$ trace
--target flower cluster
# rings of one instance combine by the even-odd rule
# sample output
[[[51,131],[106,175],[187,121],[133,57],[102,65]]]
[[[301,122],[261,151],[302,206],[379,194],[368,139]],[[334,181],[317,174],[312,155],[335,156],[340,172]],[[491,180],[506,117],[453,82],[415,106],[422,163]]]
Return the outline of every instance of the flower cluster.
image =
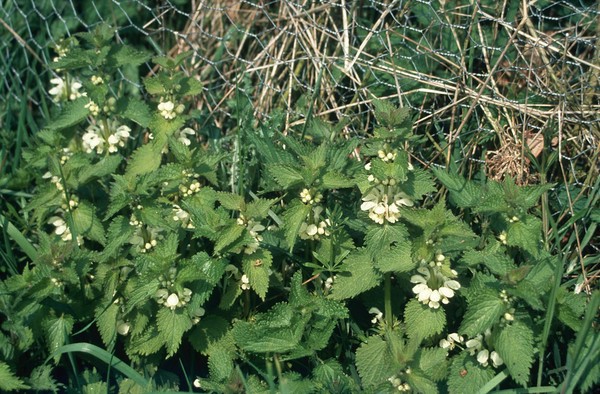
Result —
[[[142,225],[138,220],[133,217],[130,223],[134,221],[134,220],[138,222],[138,224],[132,236],[129,241],[140,253],[144,253],[150,250],[157,245],[159,240],[164,239],[161,233],[162,229]]]
[[[92,124],[86,129],[86,133],[82,137],[82,146],[86,153],[91,153],[95,150],[97,154],[102,154],[106,148],[109,153],[116,153],[120,147],[124,147],[126,142],[130,137],[131,129],[125,125],[121,125],[118,121],[108,119],[96,124]]]
[[[174,102],[170,101],[162,101],[164,100],[162,97],[157,107],[160,113],[165,119],[170,120],[174,119],[177,115],[182,113],[185,109],[184,105],[180,104],[176,106]]]
[[[378,224],[382,224],[386,221],[390,223],[394,223],[399,220],[400,214],[399,208],[402,206],[413,206],[413,201],[404,193],[399,190],[392,179],[387,185],[382,184],[374,187],[362,199],[361,210],[369,212],[369,217]]]
[[[185,305],[191,300],[192,290],[185,288],[180,292],[170,292],[165,288],[161,288],[154,294],[158,304],[163,305],[168,308],[172,310]]]
[[[320,203],[322,200],[323,196],[321,193],[304,188],[300,194],[301,201],[305,204],[311,204]]]
[[[404,382],[403,384],[402,380],[399,377],[395,375],[387,379],[397,391],[402,392],[406,392],[411,391],[411,388],[409,384]],[[410,374],[410,368],[406,370],[406,374]]]
[[[190,214],[186,211],[182,209],[179,205],[175,204],[174,204],[172,209],[173,213],[172,219],[175,221],[179,221],[181,224],[183,228],[192,229],[194,228]]]
[[[478,335],[474,338],[467,341],[466,344],[466,348],[470,355],[474,355],[477,354],[476,358],[479,363],[484,367],[488,366],[490,360],[495,368],[496,368],[504,364],[504,362],[498,353],[494,351],[490,351],[484,347],[484,342],[488,342],[487,341],[491,335],[491,331],[489,329],[482,335]]]
[[[461,345],[464,343],[464,337],[459,335],[458,333],[452,333],[448,335],[446,339],[441,339],[439,343],[439,346],[444,349],[446,349],[453,350],[456,346]]]
[[[240,286],[242,290],[249,290],[250,288],[249,279],[247,275],[245,274],[243,274],[241,278],[241,282]]]
[[[70,101],[77,100],[75,99],[88,95],[80,89],[84,86],[78,80],[74,79],[69,82],[62,78],[57,76],[57,77],[51,79],[50,83],[54,85],[48,92],[53,97],[53,101],[59,103],[57,102],[72,100]]]
[[[312,215],[309,214],[308,221],[302,223],[299,230],[299,235],[301,239],[308,240],[319,240],[321,236],[330,236],[328,229],[331,225],[330,219],[321,220],[321,213],[323,212],[323,208],[320,206],[314,206],[312,209]]]
[[[454,279],[457,275],[456,270],[450,270],[453,277],[446,276],[442,271],[442,265],[445,258],[442,254],[438,254],[435,261],[428,263],[422,262],[420,266],[416,271],[420,274],[411,276],[411,283],[417,284],[411,290],[416,294],[418,301],[434,309],[439,308],[440,304],[448,304],[450,298],[454,297],[454,291],[460,289],[460,283]]]
[[[261,223],[257,222],[252,219],[247,219],[244,215],[240,215],[237,220],[237,224],[246,227],[249,233],[253,240],[248,244],[244,248],[244,254],[251,254],[255,252],[258,248],[263,240],[263,237],[259,233],[265,230],[265,228]]]
[[[192,128],[188,127],[187,127],[180,130],[175,131],[173,135],[174,138],[181,143],[187,146],[191,146],[191,141],[188,136],[195,136],[196,132]]]

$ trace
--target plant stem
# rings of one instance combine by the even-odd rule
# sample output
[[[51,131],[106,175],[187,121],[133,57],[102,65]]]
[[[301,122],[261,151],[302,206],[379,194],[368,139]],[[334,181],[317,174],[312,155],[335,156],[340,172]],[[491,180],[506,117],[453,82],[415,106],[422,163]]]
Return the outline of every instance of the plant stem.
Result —
[[[384,292],[384,311],[386,324],[388,327],[392,327],[393,321],[392,309],[391,294],[391,273],[385,273]]]

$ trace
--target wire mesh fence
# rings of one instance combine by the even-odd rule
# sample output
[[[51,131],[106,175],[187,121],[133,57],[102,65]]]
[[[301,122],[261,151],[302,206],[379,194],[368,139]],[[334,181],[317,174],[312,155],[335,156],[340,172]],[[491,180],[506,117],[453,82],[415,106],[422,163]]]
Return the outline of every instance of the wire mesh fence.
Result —
[[[123,1],[3,0],[0,8],[2,75],[0,102],[3,111],[2,130],[14,128],[23,117],[45,117],[52,102],[47,92],[54,74],[49,66],[56,55],[51,48],[63,38],[87,31],[103,21],[116,27],[118,39],[169,55],[192,49],[194,56],[188,70],[204,82],[204,94],[197,106],[209,114],[216,127],[226,125],[240,100],[250,104],[258,118],[269,117],[275,111],[284,111],[286,129],[303,123],[309,112],[330,122],[342,123],[347,137],[359,136],[371,128],[370,104],[376,97],[414,108],[418,116],[417,126],[421,134],[432,141],[432,149],[416,153],[418,161],[445,165],[468,157],[467,164],[484,168],[488,175],[498,179],[508,174],[525,183],[537,179],[529,164],[547,146],[557,150],[564,163],[564,182],[586,186],[594,171],[584,171],[598,154],[600,53],[597,49],[599,3],[594,1],[392,0],[303,0]],[[25,99],[31,111],[21,115],[12,110]],[[133,75],[122,74],[123,84],[135,84]],[[142,76],[152,73],[150,64],[141,70]]]

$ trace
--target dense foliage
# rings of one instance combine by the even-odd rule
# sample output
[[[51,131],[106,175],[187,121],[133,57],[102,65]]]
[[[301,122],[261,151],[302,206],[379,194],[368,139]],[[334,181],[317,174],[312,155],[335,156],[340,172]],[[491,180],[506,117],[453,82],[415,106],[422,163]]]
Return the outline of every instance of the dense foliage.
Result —
[[[11,230],[30,262],[1,281],[0,389],[7,390],[104,390],[115,387],[121,392],[186,389],[219,392],[436,392],[467,393],[499,387],[590,388],[600,378],[597,328],[591,327],[600,298],[577,294],[561,284],[563,266],[560,257],[550,252],[539,213],[540,200],[553,185],[517,186],[512,180],[468,180],[454,171],[425,169],[412,162],[411,151],[425,143],[412,133],[413,114],[386,101],[375,101],[376,126],[367,139],[348,138],[339,127],[313,118],[288,134],[281,133],[282,115],[275,113],[269,120],[255,121],[251,108],[241,105],[234,108],[239,127],[230,140],[218,141],[202,130],[193,97],[202,93],[202,82],[181,70],[189,53],[152,59],[160,71],[143,80],[137,93],[114,81],[123,68],[136,68],[152,56],[125,44],[113,44],[113,29],[101,24],[96,30],[58,43],[49,93],[59,105],[51,121],[36,136],[36,145],[24,154],[29,172],[37,174],[36,190],[26,209],[33,232],[30,240]],[[568,350],[570,369],[563,380],[547,372],[547,351]]]

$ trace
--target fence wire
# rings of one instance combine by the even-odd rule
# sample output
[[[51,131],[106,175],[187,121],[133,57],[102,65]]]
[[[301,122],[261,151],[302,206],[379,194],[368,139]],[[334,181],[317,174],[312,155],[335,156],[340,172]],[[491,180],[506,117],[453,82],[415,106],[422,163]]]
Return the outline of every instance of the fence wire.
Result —
[[[536,158],[544,147],[557,150],[565,165],[564,182],[586,186],[593,171],[581,171],[598,155],[600,67],[598,14],[600,7],[597,1],[397,0],[320,0],[263,0],[161,1],[115,0],[3,0],[0,8],[1,40],[0,44],[2,81],[0,97],[3,131],[14,127],[20,116],[44,117],[51,102],[48,92],[53,54],[51,47],[61,39],[92,28],[103,21],[117,28],[119,39],[160,53],[173,54],[192,49],[195,56],[187,71],[199,75],[205,91],[197,106],[210,113],[216,126],[226,125],[240,98],[251,104],[258,118],[267,118],[277,109],[284,109],[286,129],[303,123],[311,107],[315,116],[337,124],[349,120],[343,131],[350,137],[360,135],[371,128],[370,104],[376,96],[412,108],[418,113],[417,130],[432,141],[437,150],[418,152],[416,159],[445,166],[465,157],[498,179],[508,174],[526,183],[534,179],[525,150]],[[32,113],[15,115],[13,109],[25,99]],[[149,65],[142,69],[142,77],[153,72]],[[123,75],[123,83],[133,83],[130,78]]]

